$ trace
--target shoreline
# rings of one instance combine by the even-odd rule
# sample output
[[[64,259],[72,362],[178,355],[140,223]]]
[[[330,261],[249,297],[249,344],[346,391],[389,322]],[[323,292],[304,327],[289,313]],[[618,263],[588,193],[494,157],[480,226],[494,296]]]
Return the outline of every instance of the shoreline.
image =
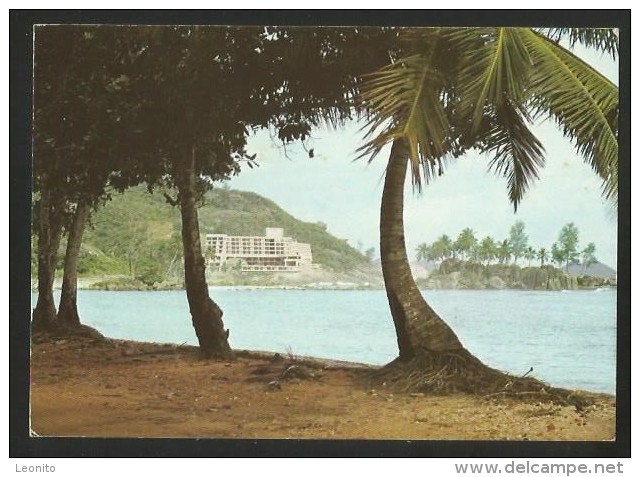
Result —
[[[615,396],[579,391],[596,399],[594,404],[579,412],[573,406],[491,397],[463,395],[430,395],[423,393],[397,393],[383,387],[374,389],[366,384],[366,374],[377,367],[354,362],[275,353],[270,351],[236,350],[234,359],[213,360],[200,358],[196,346],[116,340],[95,341],[85,337],[52,337],[35,336],[32,344],[31,365],[32,430],[41,436],[128,437],[173,437],[343,439],[416,439],[606,441],[615,439]]]
[[[209,290],[294,290],[317,291],[357,291],[384,290],[384,286],[380,286],[351,284],[337,282],[325,285],[318,286],[314,283],[297,285],[286,284],[272,285],[218,285],[212,284],[208,286]],[[82,277],[78,279],[78,290],[111,291],[169,291],[173,290],[184,291],[184,287],[180,284],[174,283],[160,284],[156,287],[151,286],[141,287],[127,286],[111,288],[107,286],[98,288],[93,286],[94,284],[120,278],[130,278],[124,277],[103,276],[105,277]],[[446,291],[450,290],[467,291],[519,291],[528,292],[532,291],[551,292],[584,291],[611,290],[617,290],[617,285],[608,285],[606,286],[580,286],[574,289],[546,289],[513,287],[495,288],[442,287],[418,287],[422,291]],[[62,278],[55,278],[53,290],[61,291]],[[37,293],[37,281],[32,280],[31,293]]]
[[[253,359],[296,362],[314,367],[336,368],[358,370],[374,370],[379,369],[385,365],[372,363],[312,355],[303,355],[295,354],[289,351],[276,351],[261,349],[232,348],[233,359],[240,357]],[[102,335],[105,342],[123,346],[146,348],[156,348],[162,352],[169,350],[177,351],[187,351],[194,354],[199,354],[199,345],[186,342],[181,343],[170,341],[141,341],[123,338],[114,338]],[[592,396],[597,396],[615,399],[617,394],[604,391],[592,390],[580,388],[571,388],[557,384],[553,384],[554,387],[563,388],[576,393]],[[542,379],[539,379],[546,384],[550,384]],[[67,340],[64,336],[59,340]]]

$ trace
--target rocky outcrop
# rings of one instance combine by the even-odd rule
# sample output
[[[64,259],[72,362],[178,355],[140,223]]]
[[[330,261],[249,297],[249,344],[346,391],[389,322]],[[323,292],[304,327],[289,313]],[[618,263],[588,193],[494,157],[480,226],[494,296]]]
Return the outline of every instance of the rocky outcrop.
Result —
[[[145,283],[135,278],[121,277],[116,277],[90,283],[86,288],[88,289],[114,291],[138,291],[161,290],[167,290],[184,289],[184,285],[180,282],[156,282],[151,285]]]
[[[575,289],[579,288],[579,279],[551,266],[521,268],[516,265],[495,264],[485,265],[452,259],[447,259],[441,264],[440,268],[432,272],[427,279],[418,280],[419,285],[424,288],[439,289],[509,289],[550,290]]]

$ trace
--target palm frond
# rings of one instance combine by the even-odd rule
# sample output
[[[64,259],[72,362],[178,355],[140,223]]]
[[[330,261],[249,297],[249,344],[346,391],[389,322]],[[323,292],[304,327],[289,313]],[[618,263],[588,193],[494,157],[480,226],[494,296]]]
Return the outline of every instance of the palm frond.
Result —
[[[544,149],[530,129],[531,120],[527,112],[527,105],[532,64],[530,55],[523,41],[523,28],[468,28],[452,30],[448,36],[453,48],[464,52],[460,57],[456,86],[460,97],[459,114],[468,118],[472,132],[469,138],[480,150],[492,156],[489,169],[507,178],[509,198],[516,209],[531,182],[539,177],[539,170],[544,164]]]
[[[617,200],[618,180],[618,143],[617,139],[619,94],[617,86],[572,53],[533,30],[528,30],[524,39],[533,61],[531,84],[533,95],[531,104],[537,115],[549,115],[556,120],[564,135],[570,138],[579,152],[604,181],[604,194],[608,199]]]
[[[571,48],[575,47],[575,44],[579,43],[589,48],[594,48],[599,51],[609,54],[615,60],[618,54],[619,40],[617,31],[613,28],[543,28],[538,31],[556,43],[563,39],[567,39]]]
[[[364,83],[361,98],[375,113],[363,128],[368,130],[365,137],[367,141],[358,151],[361,157],[368,156],[371,162],[386,144],[398,139],[405,139],[409,146],[413,184],[419,192],[423,181],[427,183],[440,172],[441,164],[450,148],[451,129],[446,109],[445,92],[445,79],[434,65],[432,52],[425,55],[416,55],[405,58],[369,76]]]
[[[479,127],[487,110],[496,107],[500,108],[507,97],[514,105],[525,100],[531,62],[528,51],[522,41],[520,28],[459,28],[451,30],[448,34],[453,49],[464,52],[461,56],[457,84],[460,89],[462,114],[471,114],[474,131]]]
[[[539,178],[539,170],[544,166],[544,150],[542,145],[529,128],[530,119],[526,113],[525,107],[515,107],[506,97],[499,106],[494,107],[491,116],[492,118],[488,132],[484,135],[480,149],[493,155],[488,168],[507,179],[508,193],[515,211],[532,181]]]

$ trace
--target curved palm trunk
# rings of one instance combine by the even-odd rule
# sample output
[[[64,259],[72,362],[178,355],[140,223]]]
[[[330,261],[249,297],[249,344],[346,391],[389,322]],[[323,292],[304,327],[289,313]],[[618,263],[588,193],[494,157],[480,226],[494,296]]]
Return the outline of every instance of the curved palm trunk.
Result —
[[[38,296],[36,305],[33,312],[32,326],[34,330],[50,330],[57,327],[56,312],[53,291],[57,253],[62,234],[62,224],[57,215],[55,209],[54,199],[50,190],[43,189],[41,195],[39,206],[38,249]]]
[[[554,388],[525,375],[519,378],[488,367],[464,348],[453,331],[424,300],[413,279],[407,257],[404,237],[403,214],[404,186],[408,160],[408,150],[403,140],[396,140],[393,144],[386,172],[381,211],[381,259],[387,294],[397,335],[400,354],[398,358],[371,374],[371,384],[391,387],[403,391],[438,392],[462,392],[487,395],[539,395],[542,399],[559,400],[566,403],[578,402],[572,391]]]
[[[381,210],[380,228],[381,256],[382,267],[387,295],[396,331],[399,349],[400,360],[409,360],[421,354],[421,351],[439,352],[463,349],[462,345],[452,330],[425,301],[414,280],[408,262],[404,235],[403,208],[404,190],[408,159],[408,149],[404,140],[396,140],[393,144],[386,171]]]
[[[80,320],[77,309],[77,267],[84,229],[92,208],[88,202],[79,202],[69,232],[64,265],[64,271],[59,309],[58,312],[58,320],[60,324],[70,327],[76,327],[80,326]]]
[[[193,153],[187,166],[175,171],[182,222],[182,237],[184,252],[185,284],[192,321],[201,350],[208,355],[227,355],[232,351],[228,342],[228,330],[224,329],[222,318],[223,313],[219,306],[209,297],[208,287],[205,277],[205,264],[201,247],[196,200],[196,177],[194,168],[195,158]]]

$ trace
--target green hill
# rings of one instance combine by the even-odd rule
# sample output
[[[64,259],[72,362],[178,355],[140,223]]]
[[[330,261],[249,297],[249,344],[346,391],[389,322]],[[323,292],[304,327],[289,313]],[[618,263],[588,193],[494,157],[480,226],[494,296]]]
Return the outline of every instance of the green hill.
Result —
[[[178,209],[169,205],[161,193],[149,194],[144,187],[137,187],[117,195],[96,213],[89,228],[85,232],[79,268],[81,274],[90,275],[103,274],[136,276],[148,283],[179,277],[181,273],[181,262],[180,215]],[[314,264],[319,264],[324,270],[340,273],[352,271],[369,263],[365,256],[342,240],[328,233],[323,224],[302,222],[289,214],[273,202],[254,193],[222,188],[214,188],[205,195],[199,213],[201,233],[225,233],[231,235],[263,235],[266,227],[279,227],[284,229],[284,233],[298,241],[311,244]]]
[[[355,267],[369,263],[365,256],[347,244],[346,240],[339,239],[328,233],[324,224],[303,222],[290,215],[272,201],[254,193],[221,188],[218,188],[207,194],[204,205],[199,212],[202,233],[225,233],[231,235],[264,235],[266,227],[282,227],[286,236],[292,237],[299,242],[311,244],[314,263],[320,264],[326,269],[340,272],[349,271]]]

